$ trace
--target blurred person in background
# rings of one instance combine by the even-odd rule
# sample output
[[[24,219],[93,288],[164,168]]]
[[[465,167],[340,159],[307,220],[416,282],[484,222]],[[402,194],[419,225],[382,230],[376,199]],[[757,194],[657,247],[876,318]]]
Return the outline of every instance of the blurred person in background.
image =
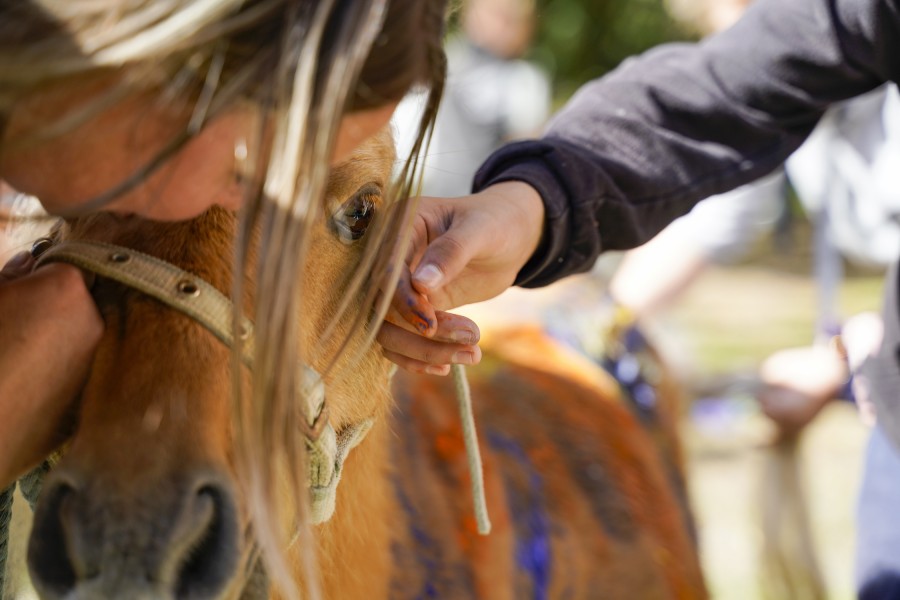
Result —
[[[538,136],[550,113],[551,87],[549,78],[539,67],[523,58],[531,46],[535,24],[535,0],[465,0],[461,7],[460,30],[446,42],[448,76],[431,143],[423,179],[423,193],[436,196],[460,196],[470,193],[472,177],[483,161],[503,143]],[[414,95],[398,107],[396,122],[400,131],[401,153],[406,130],[414,130],[422,97]]]
[[[868,399],[868,387],[863,358],[875,352],[880,345],[883,332],[879,317],[869,313],[854,316],[842,323],[837,307],[837,290],[843,277],[844,261],[869,268],[887,269],[900,253],[900,199],[897,166],[900,162],[900,95],[896,87],[887,86],[832,108],[823,118],[808,140],[786,162],[787,175],[815,229],[814,254],[818,299],[816,342],[812,347],[789,349],[773,354],[761,365],[760,374],[763,385],[759,398],[765,411],[788,430],[796,430],[808,423],[829,400],[838,396],[856,401],[864,421],[870,424],[874,421],[874,410]],[[854,377],[852,386],[846,385],[848,365]],[[840,336],[837,346],[827,343],[836,333]]]
[[[707,199],[641,247],[627,253],[608,286],[611,297],[637,323],[647,320],[677,301],[710,265],[730,264],[745,255],[754,241],[774,229],[780,211],[785,208],[789,180],[815,227],[815,266],[819,295],[817,327],[813,346],[787,349],[773,354],[760,366],[758,399],[765,413],[785,431],[796,432],[810,422],[831,398],[853,396],[849,385],[845,351],[828,342],[842,330],[836,304],[836,292],[843,273],[842,257],[870,266],[885,268],[900,252],[900,228],[894,215],[900,214],[900,202],[895,195],[895,161],[900,154],[900,97],[895,89],[884,87],[831,108],[805,143],[775,173],[743,187]],[[670,13],[706,36],[732,25],[752,0],[668,0]],[[854,344],[853,355],[868,353],[881,339],[870,314],[853,326],[843,345]],[[871,412],[861,397],[864,416]]]

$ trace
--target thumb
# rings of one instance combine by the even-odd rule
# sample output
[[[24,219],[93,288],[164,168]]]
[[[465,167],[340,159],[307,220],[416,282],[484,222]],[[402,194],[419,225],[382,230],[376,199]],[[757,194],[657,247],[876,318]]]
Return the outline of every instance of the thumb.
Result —
[[[412,284],[415,289],[422,294],[427,295],[438,290],[454,280],[467,266],[475,254],[474,244],[465,244],[460,241],[460,236],[448,231],[429,244],[421,258],[412,276]]]

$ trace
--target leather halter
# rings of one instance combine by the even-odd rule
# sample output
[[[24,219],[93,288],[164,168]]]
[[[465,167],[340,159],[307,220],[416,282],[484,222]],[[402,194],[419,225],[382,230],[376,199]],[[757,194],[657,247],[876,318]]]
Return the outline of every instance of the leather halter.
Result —
[[[233,331],[235,309],[230,299],[204,280],[170,263],[135,250],[105,243],[85,241],[69,241],[55,243],[47,237],[35,242],[35,246],[52,244],[38,256],[37,265],[53,262],[67,263],[120,283],[147,295],[194,319],[230,348],[240,339],[242,362],[252,369],[255,348],[252,322],[244,316],[238,316],[238,336]],[[347,453],[363,439],[373,424],[373,419],[367,419],[344,428],[338,434],[328,421],[325,388],[320,374],[308,365],[301,364],[300,397],[304,403],[304,422],[309,454],[309,475],[312,522],[317,523],[327,521],[334,513],[336,489]]]

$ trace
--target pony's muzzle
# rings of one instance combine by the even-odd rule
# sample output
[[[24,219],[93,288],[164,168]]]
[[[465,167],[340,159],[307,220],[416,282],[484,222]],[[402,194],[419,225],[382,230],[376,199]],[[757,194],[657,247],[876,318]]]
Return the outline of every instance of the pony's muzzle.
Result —
[[[35,588],[43,599],[178,599],[205,600],[221,597],[235,576],[240,557],[238,521],[233,492],[223,478],[205,470],[186,477],[180,482],[157,482],[154,489],[143,488],[144,493],[119,493],[98,481],[83,482],[72,471],[55,473],[47,483],[37,507],[28,552],[28,565]]]

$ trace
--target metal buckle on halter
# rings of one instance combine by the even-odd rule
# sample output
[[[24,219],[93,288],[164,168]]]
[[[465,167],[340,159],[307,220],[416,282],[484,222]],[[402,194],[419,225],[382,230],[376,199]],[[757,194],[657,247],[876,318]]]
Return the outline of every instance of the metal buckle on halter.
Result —
[[[54,245],[54,240],[49,237],[41,237],[34,241],[31,248],[30,252],[33,258],[38,258],[47,250]]]

